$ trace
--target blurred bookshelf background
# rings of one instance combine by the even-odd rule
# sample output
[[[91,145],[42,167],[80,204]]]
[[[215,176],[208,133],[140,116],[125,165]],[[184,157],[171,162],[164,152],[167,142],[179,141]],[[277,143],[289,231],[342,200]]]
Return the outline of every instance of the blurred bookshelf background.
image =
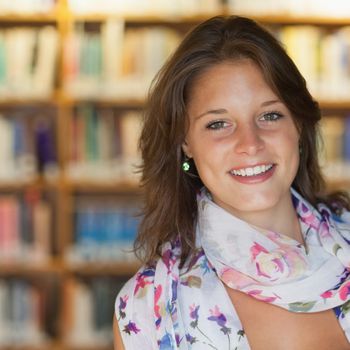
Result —
[[[154,75],[188,30],[204,19],[219,14],[238,14],[253,17],[268,28],[282,41],[304,75],[312,93],[320,102],[323,115],[321,126],[324,142],[321,157],[329,188],[350,190],[350,1],[300,0],[177,0],[0,0],[0,349],[55,350],[112,350],[111,322],[114,308],[114,299],[121,285],[136,271],[138,264],[129,250],[136,233],[139,219],[136,215],[140,204],[138,177],[133,170],[139,159],[136,143],[140,131],[142,110],[148,87]]]

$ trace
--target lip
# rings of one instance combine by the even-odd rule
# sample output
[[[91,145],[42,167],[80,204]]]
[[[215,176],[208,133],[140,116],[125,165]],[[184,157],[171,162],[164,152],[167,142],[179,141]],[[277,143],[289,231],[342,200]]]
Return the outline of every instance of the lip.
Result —
[[[276,164],[272,163],[268,164],[273,164],[272,168],[267,171],[264,173],[256,175],[250,176],[242,176],[234,175],[230,172],[229,174],[232,178],[238,182],[245,184],[255,184],[264,182],[268,180],[273,175],[276,168]],[[261,165],[265,164],[266,165],[268,163],[261,163]],[[236,168],[239,169],[243,169],[241,168]]]
[[[254,168],[256,166],[268,165],[273,164],[271,165],[275,166],[275,163],[271,162],[260,162],[262,163],[248,164],[237,167],[232,168],[228,171],[230,172],[234,170],[238,170],[248,168]]]

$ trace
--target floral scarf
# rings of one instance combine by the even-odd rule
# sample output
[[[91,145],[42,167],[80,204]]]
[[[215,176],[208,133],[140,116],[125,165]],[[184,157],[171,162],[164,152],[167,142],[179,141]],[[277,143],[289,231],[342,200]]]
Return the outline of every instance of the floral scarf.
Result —
[[[180,269],[179,267],[181,248],[179,240],[165,245],[162,257],[152,266],[145,266],[126,284],[119,294],[116,301],[116,314],[126,350],[138,349],[183,350],[212,349],[245,350],[250,348],[237,314],[222,283],[246,293],[251,296],[294,312],[315,312],[330,309],[334,310],[342,328],[350,343],[350,214],[346,213],[335,220],[326,206],[321,204],[315,209],[292,188],[292,198],[297,213],[307,249],[298,242],[284,235],[271,231],[261,232],[245,222],[233,216],[215,204],[205,190],[198,197],[197,253]]]

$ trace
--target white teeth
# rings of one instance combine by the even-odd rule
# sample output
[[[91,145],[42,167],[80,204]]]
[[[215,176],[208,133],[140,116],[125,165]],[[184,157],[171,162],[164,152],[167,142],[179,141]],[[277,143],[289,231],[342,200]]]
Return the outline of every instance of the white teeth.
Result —
[[[246,175],[249,176],[253,175],[254,173],[254,169],[252,168],[247,168],[246,171]]]
[[[232,169],[231,174],[238,176],[251,176],[260,174],[265,172],[269,170],[273,167],[273,164],[268,164],[270,165],[264,165],[252,167],[245,168],[237,170],[233,170]]]

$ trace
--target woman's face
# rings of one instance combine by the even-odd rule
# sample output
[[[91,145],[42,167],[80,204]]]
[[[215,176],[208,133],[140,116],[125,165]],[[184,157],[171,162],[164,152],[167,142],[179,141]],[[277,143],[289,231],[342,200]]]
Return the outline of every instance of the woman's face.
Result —
[[[244,218],[245,214],[272,210],[278,206],[290,204],[290,187],[296,174],[299,163],[299,134],[289,111],[267,84],[259,68],[249,60],[242,60],[235,62],[222,63],[208,69],[195,80],[190,90],[188,105],[189,129],[182,148],[189,158],[193,158],[201,180],[210,192],[215,202],[226,210],[239,217]]]

